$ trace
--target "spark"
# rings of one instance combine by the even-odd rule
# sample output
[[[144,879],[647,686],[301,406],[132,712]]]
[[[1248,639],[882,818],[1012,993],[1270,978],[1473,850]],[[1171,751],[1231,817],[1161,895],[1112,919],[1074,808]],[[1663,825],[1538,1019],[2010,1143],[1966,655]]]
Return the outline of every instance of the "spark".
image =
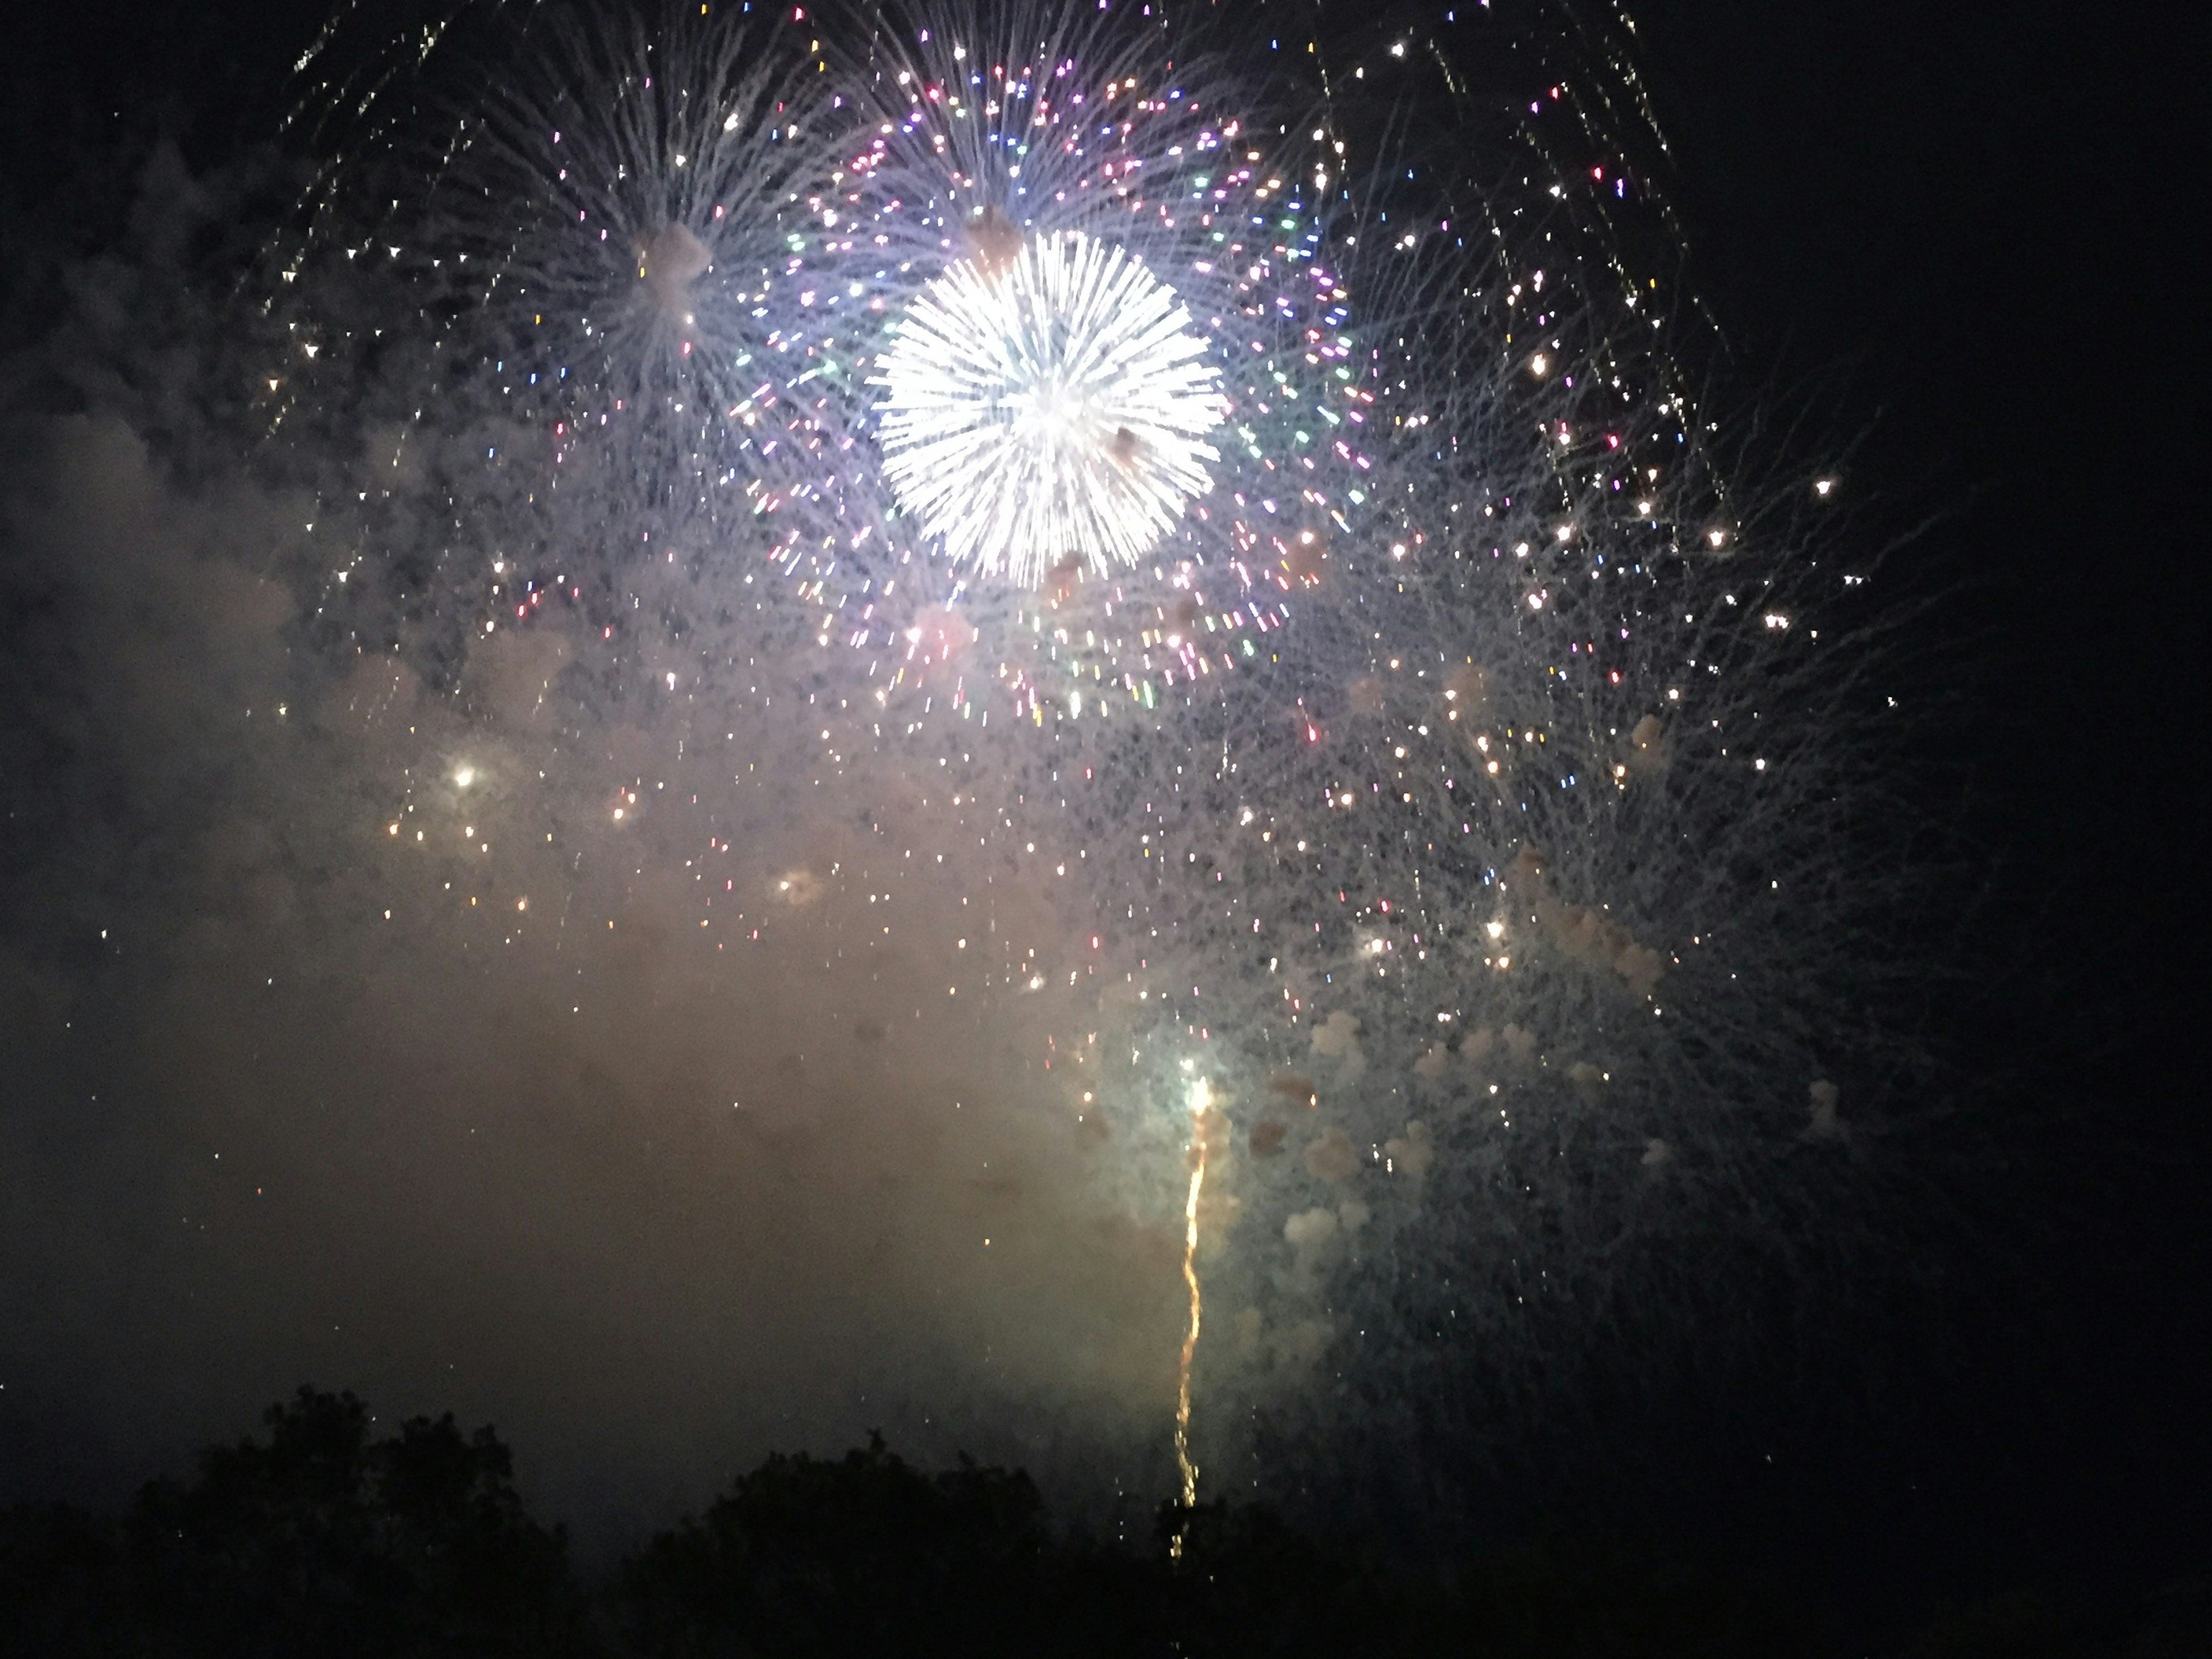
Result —
[[[1198,1211],[1206,1170],[1207,1137],[1205,1118],[1210,1104],[1211,1089],[1207,1081],[1200,1079],[1191,1086],[1191,1170],[1186,1200],[1186,1233],[1182,1273],[1188,1292],[1188,1321],[1180,1352],[1177,1401],[1174,1442],[1182,1487],[1182,1504],[1186,1513],[1194,1507],[1199,1470],[1188,1453],[1192,1364],[1201,1328],[1202,1297],[1194,1262],[1198,1239]],[[1184,1536],[1180,1529],[1170,1544],[1171,1557],[1181,1559]]]

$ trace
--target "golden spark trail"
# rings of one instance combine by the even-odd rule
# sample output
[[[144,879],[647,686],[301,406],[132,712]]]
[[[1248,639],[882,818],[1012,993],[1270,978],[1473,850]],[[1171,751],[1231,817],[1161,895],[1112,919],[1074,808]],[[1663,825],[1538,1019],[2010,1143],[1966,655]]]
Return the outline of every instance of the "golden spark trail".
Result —
[[[1182,1502],[1187,1508],[1194,1503],[1198,1468],[1189,1459],[1188,1431],[1190,1408],[1190,1371],[1201,1324],[1202,1304],[1200,1282],[1195,1271],[1194,1255],[1198,1234],[1197,1209],[1206,1173],[1206,1151],[1202,1139],[1194,1143],[1195,1160],[1188,1188],[1183,1277],[1189,1291],[1189,1318],[1180,1356],[1178,1399],[1175,1441],[1182,1487]]]
[[[1188,1321],[1180,1354],[1177,1402],[1174,1442],[1182,1484],[1182,1504],[1186,1512],[1194,1507],[1198,1471],[1188,1453],[1192,1364],[1201,1327],[1202,1298],[1194,1262],[1198,1237],[1198,1210],[1206,1170],[1207,1142],[1204,1116],[1211,1091],[1204,1081],[1194,1085],[1192,1161],[1186,1204],[1186,1244],[1182,1271],[1189,1297]],[[1170,1559],[1181,1559],[1184,1534],[1179,1530],[1170,1542]]]

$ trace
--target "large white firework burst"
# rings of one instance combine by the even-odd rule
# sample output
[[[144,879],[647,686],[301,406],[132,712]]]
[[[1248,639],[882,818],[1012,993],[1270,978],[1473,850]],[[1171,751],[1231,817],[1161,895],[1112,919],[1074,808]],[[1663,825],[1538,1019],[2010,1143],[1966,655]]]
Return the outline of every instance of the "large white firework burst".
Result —
[[[915,301],[871,383],[882,388],[881,440],[886,474],[901,503],[955,562],[1030,588],[1070,558],[1102,574],[1137,563],[1161,541],[1190,499],[1209,490],[1218,452],[1205,438],[1225,419],[1218,368],[1183,303],[1133,254],[1076,231],[1029,240],[1007,258],[982,252],[945,270]]]

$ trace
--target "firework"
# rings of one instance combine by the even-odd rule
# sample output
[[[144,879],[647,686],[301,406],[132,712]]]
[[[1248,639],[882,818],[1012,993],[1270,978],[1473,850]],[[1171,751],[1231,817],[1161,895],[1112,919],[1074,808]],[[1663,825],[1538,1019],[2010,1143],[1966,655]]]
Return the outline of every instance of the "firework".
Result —
[[[829,363],[818,417],[855,461],[880,455],[880,470],[844,469],[838,507],[847,569],[899,580],[915,606],[965,607],[979,637],[959,693],[1043,719],[1150,708],[1250,662],[1314,578],[1313,547],[1364,519],[1366,408],[1355,386],[1352,298],[1338,258],[1360,215],[1304,89],[1285,82],[1263,97],[1213,21],[1143,27],[1073,7],[1017,6],[871,16],[823,42],[841,161],[810,209],[805,264],[825,299],[817,346]],[[913,685],[906,608],[890,605],[845,637],[883,665],[887,692]]]
[[[583,470],[603,495],[664,507],[734,491],[750,510],[808,472],[814,434],[792,390],[806,377],[805,351],[785,338],[784,319],[805,309],[789,283],[788,214],[795,185],[820,170],[791,101],[796,65],[767,23],[672,6],[659,17],[573,7],[516,15],[498,9],[466,9],[385,73],[337,134],[309,246],[397,270],[409,285],[429,356],[461,371],[443,374],[448,422],[476,414],[504,422],[550,467],[549,487]]]
[[[1178,517],[1185,499],[1206,493],[1218,452],[1203,438],[1222,422],[1219,372],[1182,306],[1132,257],[1078,233],[1056,233],[1025,244],[996,270],[978,258],[952,267],[914,303],[871,384],[884,388],[881,429],[886,473],[899,498],[955,562],[1034,588],[1066,560],[1078,560],[1102,576],[1144,559]]]
[[[787,392],[799,374],[779,349],[787,244],[781,220],[792,181],[811,168],[797,118],[787,112],[790,76],[757,29],[678,11],[653,28],[597,12],[555,15],[525,50],[531,69],[459,125],[454,161],[424,208],[447,251],[480,269],[470,286],[495,371],[505,374],[509,352],[544,394],[527,404],[561,452],[611,426],[641,428],[617,448],[618,463],[663,495],[682,479],[760,478],[777,466],[777,450],[803,451],[809,436]]]
[[[728,918],[842,917],[854,957],[888,947],[854,897],[989,913],[991,932],[957,933],[946,1001],[1007,1011],[1035,1061],[1112,1103],[1116,1139],[1096,1180],[1127,1212],[1180,1229],[1190,1309],[1175,1426],[1180,1470],[1248,1404],[1316,1412],[1320,1357],[1373,1342],[1371,1401],[1405,1356],[1446,1352],[1510,1389],[1541,1369],[1523,1309],[1577,1307],[1592,1332],[1666,1285],[1668,1242],[1727,1231],[1729,1214],[1818,1215],[1879,1071],[1832,1012],[1870,979],[1856,928],[1887,887],[1854,853],[1875,665],[1816,520],[1832,496],[1725,448],[1719,407],[1691,394],[1700,340],[1666,258],[1642,252],[1621,157],[1583,116],[1558,141],[1526,137],[1580,107],[1547,79],[1505,100],[1419,93],[1476,128],[1496,106],[1534,110],[1515,133],[1437,179],[1372,137],[1403,104],[1387,40],[1352,67],[1315,52],[1326,96],[1239,68],[1233,36],[1073,8],[821,22],[819,56],[763,70],[706,24],[642,32],[575,21],[523,42],[541,70],[449,125],[406,277],[422,312],[474,354],[416,516],[478,536],[427,609],[457,617],[459,685],[550,681],[524,639],[553,614],[586,613],[566,719],[619,702],[672,787],[552,763],[609,835],[695,815],[717,870],[750,840],[797,844],[795,783],[814,824],[865,823],[855,850],[733,874],[698,921],[720,949]],[[1194,1134],[1184,1100],[1196,1056],[1218,1120]],[[1035,918],[1018,937],[996,929],[1012,887]],[[868,841],[896,812],[903,856],[881,857]],[[1207,1345],[1197,1349],[1197,1267],[1207,1257]],[[1425,148],[1462,148],[1440,119]]]

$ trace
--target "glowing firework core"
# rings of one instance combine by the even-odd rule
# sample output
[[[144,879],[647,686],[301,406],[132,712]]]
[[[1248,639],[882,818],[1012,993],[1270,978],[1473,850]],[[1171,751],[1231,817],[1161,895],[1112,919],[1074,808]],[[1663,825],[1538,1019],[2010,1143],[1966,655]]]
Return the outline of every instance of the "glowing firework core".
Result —
[[[1030,240],[1006,262],[962,261],[937,279],[917,298],[871,383],[885,390],[880,409],[885,471],[900,501],[953,559],[1033,588],[1061,561],[1073,556],[1102,574],[1142,559],[1176,522],[1185,501],[1212,488],[1206,465],[1219,457],[1202,439],[1225,417],[1218,369],[1183,305],[1133,256],[1076,232]]]

